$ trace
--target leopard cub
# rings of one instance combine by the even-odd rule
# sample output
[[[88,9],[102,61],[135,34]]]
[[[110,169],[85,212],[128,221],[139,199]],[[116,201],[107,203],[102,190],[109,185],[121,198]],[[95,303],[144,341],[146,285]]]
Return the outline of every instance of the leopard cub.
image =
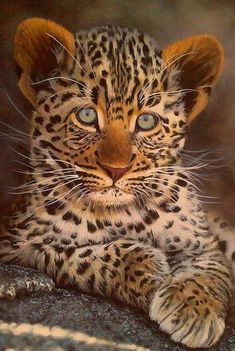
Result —
[[[223,50],[219,42],[212,36],[200,35],[187,38],[170,45],[162,51],[151,37],[138,30],[111,26],[100,26],[87,31],[81,30],[75,36],[63,27],[51,21],[32,17],[20,24],[15,37],[15,59],[21,71],[18,87],[34,107],[30,137],[30,155],[26,182],[21,188],[22,197],[15,207],[11,217],[1,229],[0,258],[1,263],[32,268],[46,274],[59,287],[69,287],[117,299],[143,310],[175,341],[191,347],[208,347],[216,343],[222,334],[231,291],[231,271],[229,263],[220,249],[217,236],[210,226],[194,184],[193,163],[184,164],[182,157],[188,126],[207,104],[210,91],[220,74],[223,62]],[[46,281],[43,285],[53,289],[53,283]],[[22,289],[27,291],[27,282]],[[18,294],[16,284],[14,294]],[[35,282],[33,290],[38,288]]]

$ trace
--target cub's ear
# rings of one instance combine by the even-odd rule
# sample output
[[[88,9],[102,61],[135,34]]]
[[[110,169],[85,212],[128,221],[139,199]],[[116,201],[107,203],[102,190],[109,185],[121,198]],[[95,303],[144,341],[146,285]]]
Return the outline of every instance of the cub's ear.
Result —
[[[207,104],[211,88],[219,77],[223,66],[224,56],[223,47],[215,37],[207,35],[198,35],[181,40],[168,46],[163,52],[164,65],[169,73],[173,68],[177,68],[179,71],[179,81],[181,89],[189,89],[196,90],[196,92],[189,92],[185,93],[185,108],[188,114],[188,122],[191,122],[204,108]]]
[[[19,82],[19,86],[22,92],[35,107],[36,105],[36,91],[30,83],[32,83],[32,77],[44,78],[48,76],[51,71],[61,65],[66,64],[66,61],[71,60],[75,52],[75,39],[72,33],[71,33],[61,26],[52,21],[39,18],[32,18],[26,20],[19,25],[15,37],[15,48],[14,52],[16,61],[22,72]]]

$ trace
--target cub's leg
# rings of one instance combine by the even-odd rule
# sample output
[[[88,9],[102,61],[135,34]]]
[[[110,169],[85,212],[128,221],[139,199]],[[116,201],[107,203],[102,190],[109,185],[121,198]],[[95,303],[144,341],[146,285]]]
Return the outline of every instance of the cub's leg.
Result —
[[[13,263],[25,267],[31,267],[41,271],[53,279],[57,286],[62,287],[73,287],[88,292],[112,297],[122,301],[130,305],[138,307],[148,312],[151,299],[160,285],[167,280],[172,278],[165,254],[160,250],[131,239],[121,239],[105,244],[92,245],[81,248],[75,246],[65,247],[59,251],[49,243],[32,245],[29,241],[20,241],[14,246],[15,239],[12,235],[8,234],[5,241],[0,242],[0,258],[1,262],[11,264]]]
[[[229,309],[228,320],[229,324],[235,326],[235,318],[234,320],[235,312],[235,226],[230,224],[225,218],[221,217],[221,214],[217,212],[211,210],[207,210],[207,215],[211,229],[217,235],[219,239],[219,246],[221,250],[226,256],[231,263],[232,269],[233,282],[232,289],[232,297],[230,302]]]
[[[143,244],[130,239],[120,239],[108,244],[91,246],[83,248],[76,249],[73,254],[69,259],[61,255],[60,260],[60,268],[56,275],[56,282],[58,286],[71,286],[81,289],[81,290],[115,298],[128,304],[149,312],[149,306],[154,294],[162,283],[172,279],[166,258],[162,251]],[[53,275],[48,265],[47,273]]]
[[[187,258],[178,257],[178,263],[176,258],[172,266],[172,271],[174,276],[173,280],[160,286],[153,299],[150,309],[150,317],[158,322],[161,328],[165,331],[171,334],[173,340],[184,344],[190,347],[209,347],[218,341],[224,329],[225,319],[231,292],[231,274],[229,265],[220,250],[214,250],[195,257],[192,255]]]

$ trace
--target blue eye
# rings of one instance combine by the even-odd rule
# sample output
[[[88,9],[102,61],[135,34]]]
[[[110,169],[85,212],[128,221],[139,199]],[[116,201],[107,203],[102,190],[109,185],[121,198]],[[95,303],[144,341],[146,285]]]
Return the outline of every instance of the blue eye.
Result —
[[[76,117],[79,122],[83,124],[91,125],[97,122],[98,118],[96,110],[93,108],[87,107],[89,108],[85,108],[79,109],[79,110],[75,112]]]
[[[158,117],[156,115],[144,113],[137,118],[136,125],[137,126],[139,130],[146,131],[153,129],[157,124],[158,122]]]

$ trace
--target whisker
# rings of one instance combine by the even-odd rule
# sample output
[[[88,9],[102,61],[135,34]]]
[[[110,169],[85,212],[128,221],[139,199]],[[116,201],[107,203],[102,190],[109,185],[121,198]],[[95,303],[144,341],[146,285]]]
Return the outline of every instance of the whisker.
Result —
[[[85,57],[86,61],[87,61],[90,68],[95,78],[96,84],[97,82],[97,78],[96,73],[95,73],[90,60],[88,56],[84,50],[78,38],[76,38],[76,40]],[[101,90],[99,84],[97,84],[98,89],[99,91]]]
[[[180,55],[174,59],[175,60],[169,61],[173,58],[171,57],[170,59],[163,63],[163,69],[159,72],[159,76],[160,75],[168,68],[173,64],[180,60],[182,58],[188,55],[195,54],[198,52],[194,51],[190,51],[192,52],[187,52],[181,55]],[[173,57],[176,56],[175,54]]]
[[[207,148],[196,150],[190,150],[185,148],[181,150],[180,149],[180,153],[190,153],[195,154],[199,153],[201,154],[206,152],[207,153],[211,152],[214,153],[218,152],[219,151],[223,151],[223,148],[216,146],[211,148]]]
[[[44,158],[38,159],[30,157],[27,156],[21,153],[13,148],[12,148],[16,153],[25,158],[31,161],[42,162],[46,163],[46,161],[51,161],[55,163],[58,161],[62,163],[70,165],[71,167],[72,168],[77,171],[81,170],[83,170],[78,167],[80,166],[77,166],[68,161],[66,161],[61,159],[53,158]]]
[[[10,103],[13,107],[18,113],[28,124],[32,125],[30,121],[17,106],[13,101],[9,94],[8,93],[6,89],[5,88],[5,93]]]
[[[47,95],[43,98],[47,99],[57,96],[60,94],[62,94],[66,92],[72,91],[80,93],[80,90],[77,88],[66,88],[68,89],[64,89],[56,93],[54,93],[51,95]]]
[[[204,152],[196,151],[196,153],[200,153],[198,155],[194,156],[192,156],[186,152],[182,151],[181,150],[180,154],[183,158],[188,157],[186,158],[190,158],[193,160],[199,160],[197,159],[215,162],[218,160],[219,161],[227,158],[227,157],[224,153],[222,157],[221,155],[220,157],[216,155],[219,151],[222,152],[222,149],[218,150],[214,149],[215,150],[209,150],[206,152],[205,153],[206,149]],[[208,158],[209,154],[210,155],[214,156],[212,158]]]
[[[163,62],[163,66],[162,71],[161,69],[159,73],[158,71],[157,77],[161,77],[159,76],[169,67],[174,63],[181,59],[183,57],[192,54],[196,54],[196,52],[192,51],[191,51],[178,56],[177,58],[177,54],[174,55],[169,59],[165,62]],[[156,78],[155,76],[153,80],[148,82],[146,87],[144,87],[144,91],[140,94],[140,98],[142,99],[145,93],[152,83]],[[171,59],[175,57],[176,57],[174,60]]]
[[[88,100],[84,102],[84,97],[75,96],[74,98],[70,99],[69,100],[69,101],[62,105],[58,107],[52,109],[52,111],[56,112],[56,111],[60,110],[59,111],[73,102],[77,101],[79,105],[78,109],[79,109],[84,106],[86,105],[89,106]],[[84,104],[80,104],[81,100],[83,103]]]
[[[57,198],[51,202],[50,200],[48,203],[49,205],[50,203],[50,205],[55,203],[59,201],[61,201],[67,197],[68,195],[69,194],[77,187],[82,185],[82,181],[81,183],[75,185],[73,188],[66,192],[65,191],[61,197]],[[71,181],[67,183],[67,186],[70,182],[71,183],[75,180],[71,180]]]
[[[78,176],[69,174],[64,174],[66,175],[57,175],[49,177],[45,179],[39,180],[34,179],[21,185],[17,186],[11,186],[8,188],[13,189],[18,189],[31,188],[33,184],[37,185],[39,191],[41,189],[39,185],[48,184],[48,186],[53,186],[58,182],[54,182],[54,180],[59,180],[57,181],[70,179],[77,180],[81,177]]]
[[[22,137],[20,137],[14,134],[10,134],[6,133],[0,131],[0,136],[1,138],[5,138],[11,140],[15,142],[20,143],[25,146],[26,144],[29,148],[30,142],[29,137],[28,139],[25,137],[20,136]]]
[[[145,183],[142,185],[153,193],[159,193],[168,198],[173,202],[175,202],[175,200],[167,194],[166,193],[161,191],[162,190],[156,190],[152,188],[148,185],[147,186]],[[161,185],[163,185],[162,183]],[[167,190],[169,190],[168,188]]]
[[[142,98],[141,103],[150,98],[156,96],[161,96],[163,94],[173,95],[177,93],[187,92],[198,91],[194,89],[179,89],[181,90],[169,91],[161,91],[154,93],[148,95]]]
[[[78,66],[84,73],[87,77],[89,80],[90,78],[86,71],[81,65],[70,51],[56,38],[52,35],[50,33],[46,32],[46,34],[59,44],[70,56],[76,63]]]
[[[0,124],[1,124],[12,130],[16,132],[17,134],[22,135],[27,138],[30,137],[31,137],[31,135],[17,129],[6,123],[1,120],[0,119]]]
[[[62,173],[66,175],[68,175],[70,173],[75,173],[75,171],[71,169],[66,169],[60,168],[51,170],[47,170],[39,172],[38,170],[36,173],[35,169],[37,168],[31,167],[35,170],[33,171],[25,171],[18,169],[13,169],[12,171],[22,174],[27,175],[42,175],[53,174],[57,175],[58,173]]]
[[[189,185],[196,189],[200,192],[204,192],[194,184],[192,183],[188,180],[187,181],[188,185]],[[155,180],[155,184],[158,184],[159,181],[160,180],[153,177],[148,177],[145,179],[147,179],[153,182],[153,184]],[[177,176],[177,179],[184,180],[185,180],[184,178]],[[168,176],[170,175],[166,173],[163,175],[168,175]],[[159,173],[159,175],[161,175],[164,173]],[[177,185],[180,189],[180,186],[178,184]],[[183,190],[183,187],[181,187],[182,188]]]
[[[63,200],[73,189],[72,187],[67,193],[63,193],[63,196],[62,196],[58,198],[50,200],[52,201],[47,201],[47,205],[52,205],[57,203],[58,201],[63,202]],[[38,210],[45,207],[45,199],[47,199],[47,196],[44,200],[42,205],[38,206],[28,210],[27,214],[30,215],[34,214]],[[26,216],[21,214],[19,215],[15,215],[9,217],[11,218],[18,218]],[[77,186],[81,184],[76,185]]]
[[[91,93],[92,91],[90,88],[80,82],[75,79],[67,77],[61,76],[54,76],[56,77],[47,78],[40,81],[30,83],[30,85],[37,85],[45,82],[54,80],[58,79],[67,80],[75,83],[80,86],[84,87],[86,89]]]
[[[84,196],[84,195],[89,193],[89,190],[87,189],[79,189],[79,191],[78,191],[74,194],[72,194],[69,198],[68,196],[68,192],[66,195],[68,198],[68,201],[71,201],[78,196],[79,196],[79,193],[83,192],[82,193],[81,195],[83,196],[80,196],[80,198]],[[78,188],[81,185],[83,184],[78,184],[76,185],[71,189],[72,191],[73,193],[77,187]]]
[[[62,186],[66,186],[77,180],[78,180],[78,178],[74,176],[69,176],[71,177],[65,177],[67,178],[71,178],[70,180],[61,184],[58,184],[54,189],[53,187],[53,191],[54,191],[61,187]],[[62,180],[65,180],[63,176]],[[79,183],[80,186],[82,183]]]
[[[88,140],[90,139],[92,140],[93,139],[93,135],[90,135],[90,132],[89,134],[85,136],[81,139],[77,139],[79,138],[75,136],[77,135],[70,136],[72,137],[65,138],[64,141],[67,142],[75,139],[78,144],[81,144],[87,141],[88,138]]]

